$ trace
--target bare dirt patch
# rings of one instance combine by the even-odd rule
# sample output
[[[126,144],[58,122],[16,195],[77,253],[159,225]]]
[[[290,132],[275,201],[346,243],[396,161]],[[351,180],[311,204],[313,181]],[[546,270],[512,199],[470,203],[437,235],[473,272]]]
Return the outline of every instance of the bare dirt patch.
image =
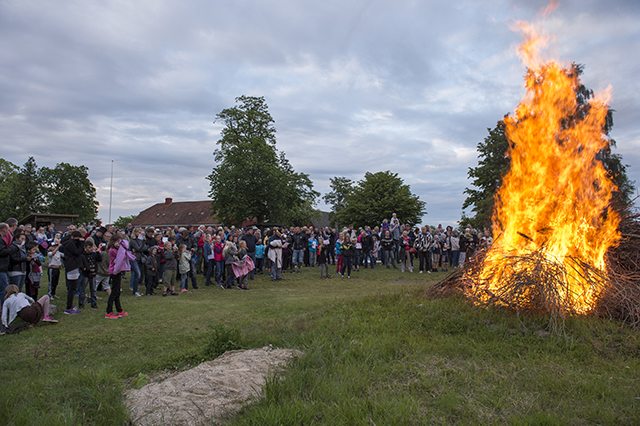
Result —
[[[259,396],[267,375],[279,369],[301,354],[298,350],[263,348],[258,349],[229,351],[212,361],[203,363],[192,369],[177,373],[161,381],[151,383],[139,389],[131,389],[125,393],[126,402],[131,412],[131,417],[134,425],[148,426],[153,425],[198,425],[224,423],[236,415],[242,407],[254,397]]]

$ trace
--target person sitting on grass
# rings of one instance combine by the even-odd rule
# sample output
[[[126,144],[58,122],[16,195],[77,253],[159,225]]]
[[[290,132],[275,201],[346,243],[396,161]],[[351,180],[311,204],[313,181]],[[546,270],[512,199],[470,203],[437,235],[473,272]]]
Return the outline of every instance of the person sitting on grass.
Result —
[[[49,316],[49,308],[50,300],[48,295],[44,295],[37,301],[23,293],[21,293],[16,285],[8,285],[5,291],[5,298],[2,310],[2,324],[4,328],[8,328],[12,321],[17,317],[28,323],[33,327],[41,320],[45,322],[57,323],[58,321]]]

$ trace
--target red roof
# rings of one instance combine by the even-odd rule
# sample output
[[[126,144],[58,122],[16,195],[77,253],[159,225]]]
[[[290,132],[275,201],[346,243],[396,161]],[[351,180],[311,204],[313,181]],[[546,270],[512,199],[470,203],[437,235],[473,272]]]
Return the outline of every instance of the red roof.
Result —
[[[132,221],[132,225],[144,227],[151,226],[155,227],[196,226],[202,225],[209,226],[220,226],[219,221],[211,215],[211,207],[212,201],[201,201],[173,202],[170,198],[163,203],[156,204],[143,211]]]

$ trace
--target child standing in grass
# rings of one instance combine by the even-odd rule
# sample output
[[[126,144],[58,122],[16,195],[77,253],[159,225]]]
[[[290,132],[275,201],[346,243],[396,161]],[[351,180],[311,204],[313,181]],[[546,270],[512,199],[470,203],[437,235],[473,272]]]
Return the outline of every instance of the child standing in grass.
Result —
[[[212,239],[210,234],[205,233],[203,237],[204,243],[202,247],[202,252],[204,264],[205,274],[205,286],[209,286],[213,285],[211,282],[211,277],[213,276],[215,267],[214,255],[212,245]]]
[[[179,264],[179,271],[181,275],[181,282],[180,287],[182,292],[187,292],[186,285],[187,287],[187,281],[189,277],[191,257],[191,252],[186,249],[187,248],[185,244],[180,244],[178,252]]]
[[[326,279],[332,277],[328,273],[328,266],[327,262],[328,258],[328,245],[325,245],[323,240],[319,238],[318,243],[318,249],[317,262],[320,269],[320,273],[321,279]],[[326,276],[323,276],[323,270],[325,270],[324,275]]]
[[[128,316],[128,313],[123,311],[120,300],[122,272],[127,269],[126,266],[129,260],[127,248],[128,244],[126,240],[122,240],[118,234],[113,234],[107,246],[108,253],[110,261],[109,268],[109,272],[111,280],[111,293],[108,300],[105,318],[115,319],[124,316]],[[115,303],[117,314],[113,314],[113,304]],[[134,259],[136,257],[131,255]]]
[[[255,251],[256,259],[256,265],[255,265],[257,273],[263,274],[264,259],[265,251],[265,247],[263,243],[263,239],[259,238],[256,244],[256,253]]]
[[[49,261],[48,267],[49,287],[49,291],[48,293],[51,299],[59,298],[56,294],[57,287],[59,283],[60,272],[60,268],[62,265],[62,261],[61,254],[58,250],[60,246],[59,238],[56,242],[56,239],[49,247],[48,255]]]
[[[248,280],[249,273],[253,268],[251,258],[247,254],[247,248],[246,241],[240,240],[238,244],[238,250],[237,257],[239,261],[244,261],[243,267],[235,268],[231,267],[234,269],[234,274],[240,274],[237,276],[238,282],[238,289],[248,290],[247,284]]]
[[[164,265],[163,284],[164,291],[163,292],[163,297],[167,296],[168,294],[173,295],[177,295],[174,290],[175,285],[176,281],[177,259],[177,247],[172,247],[172,241],[170,240],[164,243],[164,257],[165,261]],[[166,293],[168,289],[170,293]]]
[[[347,233],[344,237],[344,241],[341,245],[341,251],[343,260],[343,264],[341,273],[342,279],[346,270],[347,272],[347,278],[350,278],[350,274],[352,267],[352,262],[355,255],[355,245],[351,241],[350,237]]]
[[[344,233],[341,233],[335,243],[335,247],[337,259],[337,266],[336,270],[338,274],[341,274],[343,265],[342,245],[344,242]]]
[[[311,267],[315,267],[315,263],[318,250],[318,241],[312,233],[308,243],[309,255],[309,262]]]
[[[86,296],[86,285],[89,284],[90,297],[89,301],[92,308],[97,308],[97,298],[96,291],[97,289],[96,280],[98,265],[102,260],[102,255],[96,248],[92,239],[85,240],[85,251],[82,256],[81,278],[79,280],[79,288],[80,292],[79,301],[79,307],[84,308]]]
[[[155,245],[149,249],[149,254],[146,259],[145,263],[146,277],[146,290],[145,295],[150,296],[155,295],[153,290],[157,285],[158,270],[157,255],[158,249]]]
[[[225,264],[225,260],[223,254],[222,254],[225,246],[224,242],[223,244],[220,234],[215,239],[215,243],[213,249],[214,255],[214,259],[216,271],[215,276],[216,284],[222,286],[224,274]]]
[[[235,246],[231,241],[227,241],[224,248],[223,252],[223,256],[225,259],[226,272],[227,276],[223,288],[228,289],[232,287],[234,280],[235,276],[232,265],[234,261],[238,260],[236,256],[237,252]]]
[[[40,287],[40,283],[42,275],[41,262],[40,257],[42,256],[40,253],[38,244],[32,241],[27,241],[25,245],[28,257],[31,259],[27,265],[26,286],[26,294],[34,300],[38,300],[38,292]]]

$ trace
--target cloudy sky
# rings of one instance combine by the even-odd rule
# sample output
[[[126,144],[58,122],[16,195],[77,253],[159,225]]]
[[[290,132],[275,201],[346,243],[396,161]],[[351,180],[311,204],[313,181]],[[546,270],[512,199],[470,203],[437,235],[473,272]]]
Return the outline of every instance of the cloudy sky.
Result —
[[[20,166],[32,155],[41,167],[63,162],[86,165],[98,195],[101,219],[108,221],[111,159],[114,163],[112,219],[136,213],[170,196],[177,201],[208,199],[208,175],[214,165],[213,154],[221,127],[214,118],[222,109],[234,106],[239,95],[264,96],[276,124],[278,149],[285,151],[295,170],[309,174],[320,194],[328,192],[330,177],[343,176],[359,181],[367,171],[396,171],[427,204],[426,224],[454,224],[460,217],[468,168],[477,164],[476,146],[503,115],[513,111],[524,95],[523,78],[525,70],[514,51],[522,36],[510,29],[515,19],[537,21],[547,1],[532,0],[382,1],[246,1],[58,1],[0,0],[0,156]],[[611,85],[615,125],[612,133],[632,178],[640,184],[640,1],[562,0],[555,12],[544,20],[544,28],[553,36],[551,52],[559,61],[585,64],[584,84],[597,91]]]

